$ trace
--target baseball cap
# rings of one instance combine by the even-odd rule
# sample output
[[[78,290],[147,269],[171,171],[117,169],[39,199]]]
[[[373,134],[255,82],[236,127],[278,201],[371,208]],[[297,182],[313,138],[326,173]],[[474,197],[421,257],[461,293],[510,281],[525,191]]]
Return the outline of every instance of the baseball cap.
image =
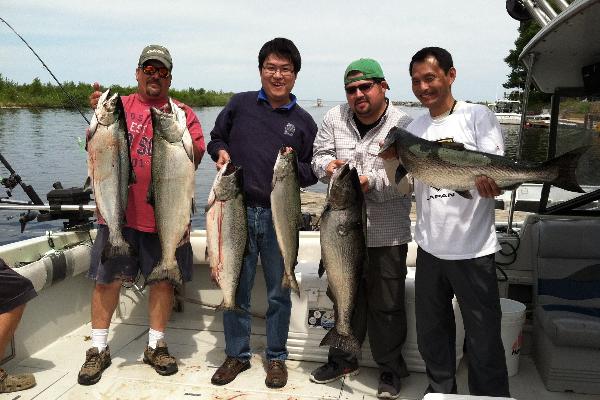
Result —
[[[350,63],[346,69],[344,75],[344,85],[360,80],[367,79],[385,79],[382,69],[379,63],[373,59],[367,58],[361,58]],[[352,78],[348,78],[349,72],[360,72],[363,74]]]
[[[164,64],[169,70],[172,70],[172,59],[168,49],[162,46],[158,45],[147,45],[143,50],[140,56],[139,60],[138,65],[143,65],[146,61],[151,60],[157,60]]]

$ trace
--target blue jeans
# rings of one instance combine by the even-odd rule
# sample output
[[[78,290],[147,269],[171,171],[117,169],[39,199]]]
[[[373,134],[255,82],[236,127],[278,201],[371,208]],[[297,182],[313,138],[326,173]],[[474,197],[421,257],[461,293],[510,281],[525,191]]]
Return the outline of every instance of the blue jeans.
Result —
[[[278,245],[272,219],[271,209],[256,207],[247,207],[248,221],[248,253],[244,258],[240,279],[236,295],[236,304],[247,312],[250,308],[251,293],[255,276],[258,257],[260,255],[263,272],[267,290],[268,309],[266,315],[266,325],[267,343],[266,354],[267,360],[277,359],[285,360],[288,354],[286,344],[288,336],[291,307],[290,288],[284,289],[281,284],[284,273],[284,264]],[[228,356],[246,360],[251,357],[250,341],[251,325],[251,316],[246,312],[225,311],[223,316],[226,346],[225,351]]]

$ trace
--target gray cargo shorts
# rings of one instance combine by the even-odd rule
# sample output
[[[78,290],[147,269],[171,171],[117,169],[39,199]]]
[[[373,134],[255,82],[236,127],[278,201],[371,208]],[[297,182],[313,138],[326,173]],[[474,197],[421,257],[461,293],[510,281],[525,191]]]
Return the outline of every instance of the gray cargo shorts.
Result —
[[[101,262],[101,253],[108,239],[109,230],[107,226],[99,224],[96,237],[91,252],[91,261],[87,277],[101,284],[108,284],[118,279],[128,282],[135,281],[139,271],[146,279],[160,259],[162,253],[158,234],[139,231],[128,227],[123,227],[123,237],[131,245],[135,255],[131,257],[119,257],[108,260],[104,263]],[[192,280],[193,257],[191,245],[188,241],[176,249],[176,257],[184,283]]]

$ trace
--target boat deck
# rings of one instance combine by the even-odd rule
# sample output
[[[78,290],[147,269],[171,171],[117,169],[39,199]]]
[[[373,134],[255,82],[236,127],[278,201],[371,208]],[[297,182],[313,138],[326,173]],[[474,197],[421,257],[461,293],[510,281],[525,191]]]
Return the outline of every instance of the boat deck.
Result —
[[[89,344],[90,323],[82,326],[15,365],[7,364],[10,372],[33,372],[38,386],[26,391],[0,395],[0,399],[169,399],[289,399],[375,399],[378,374],[375,368],[362,367],[359,375],[327,384],[319,385],[309,382],[308,375],[319,363],[288,360],[289,379],[286,387],[275,390],[266,388],[264,384],[265,373],[262,356],[265,340],[264,335],[253,335],[252,343],[255,354],[252,360],[252,367],[228,385],[221,387],[211,385],[210,378],[224,358],[224,340],[222,331],[210,331],[210,323],[203,331],[191,327],[196,326],[185,320],[185,314],[174,313],[170,326],[166,333],[170,351],[179,361],[179,372],[173,376],[161,377],[142,361],[142,354],[147,338],[147,326],[145,321],[116,319],[111,327],[109,340],[112,356],[112,364],[104,373],[100,382],[92,386],[77,385],[77,374]],[[592,400],[595,396],[570,393],[547,392],[544,387],[530,356],[521,356],[519,374],[510,378],[511,394],[516,399],[541,400]],[[404,382],[400,399],[421,399],[426,385],[426,374],[413,372]],[[464,358],[459,366],[458,379],[459,393],[468,393],[466,363]]]

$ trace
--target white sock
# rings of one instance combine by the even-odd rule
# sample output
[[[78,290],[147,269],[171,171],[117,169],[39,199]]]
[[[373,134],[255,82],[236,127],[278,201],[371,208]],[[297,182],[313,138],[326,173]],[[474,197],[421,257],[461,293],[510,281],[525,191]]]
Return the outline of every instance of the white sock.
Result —
[[[151,328],[149,330],[149,335],[148,346],[153,349],[155,349],[157,345],[158,340],[163,339],[164,339],[165,335],[164,332],[157,331]]]
[[[102,352],[107,346],[107,342],[109,329],[92,329],[91,338],[92,336],[92,346],[93,346],[97,347],[99,352]]]

